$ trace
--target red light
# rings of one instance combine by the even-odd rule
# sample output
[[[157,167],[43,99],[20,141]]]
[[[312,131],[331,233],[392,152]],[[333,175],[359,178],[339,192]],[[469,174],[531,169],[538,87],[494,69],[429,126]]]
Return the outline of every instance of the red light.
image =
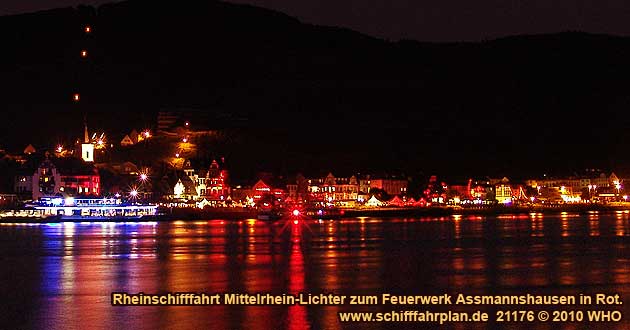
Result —
[[[296,219],[296,220],[293,221],[293,224],[296,225],[300,222]]]
[[[298,216],[300,215],[300,211],[296,209],[295,210],[294,209],[292,213],[294,216]]]

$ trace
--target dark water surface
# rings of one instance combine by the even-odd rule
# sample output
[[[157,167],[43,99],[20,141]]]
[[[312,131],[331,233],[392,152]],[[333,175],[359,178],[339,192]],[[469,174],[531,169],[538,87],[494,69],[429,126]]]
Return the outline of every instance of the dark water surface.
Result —
[[[499,294],[503,295],[538,294],[576,295],[601,293],[620,294],[625,304],[612,308],[623,312],[623,320],[618,323],[451,323],[439,327],[447,329],[630,329],[630,213],[563,214],[551,215],[533,214],[484,217],[472,216],[414,219],[390,219],[368,218],[316,221],[307,221],[308,227],[278,224],[274,226],[256,220],[141,223],[75,223],[0,226],[0,292],[3,300],[0,315],[0,329],[383,329],[435,329],[438,325],[422,323],[340,323],[338,311],[449,310],[444,306],[373,306],[281,307],[239,306],[111,307],[111,291],[155,293],[174,292],[242,292],[368,294],[392,293],[413,294]],[[484,310],[492,314],[506,306],[457,307],[464,311]],[[596,306],[577,306],[579,310],[602,309]],[[522,306],[507,306],[511,310],[529,309]]]

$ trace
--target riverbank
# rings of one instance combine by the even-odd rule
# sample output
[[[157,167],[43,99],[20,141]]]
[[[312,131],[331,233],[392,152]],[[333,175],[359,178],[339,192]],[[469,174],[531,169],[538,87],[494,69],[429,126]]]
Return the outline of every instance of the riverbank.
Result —
[[[437,216],[464,215],[490,215],[513,214],[522,214],[537,213],[550,214],[566,212],[577,213],[625,211],[630,210],[630,205],[576,204],[562,204],[564,205],[542,206],[497,206],[473,208],[438,207],[420,208],[385,208],[363,209],[345,209],[342,217],[371,217],[375,216],[382,217],[397,217],[401,216],[412,217]]]
[[[565,212],[582,214],[594,212],[616,212],[625,211],[630,212],[630,205],[621,204],[617,205],[591,204],[564,204],[549,206],[500,206],[472,208],[439,207],[417,208],[395,208],[391,207],[377,208],[342,209],[334,217],[326,217],[336,219],[360,217],[377,217],[381,218],[402,217],[439,217],[457,215],[478,215],[488,216],[506,214],[527,214],[531,213],[556,214]],[[206,208],[202,210],[195,208],[171,208],[160,210],[160,214],[155,216],[149,216],[138,219],[127,220],[123,219],[113,219],[104,221],[169,221],[174,220],[191,221],[215,219],[232,220],[257,219],[258,213],[254,208]],[[61,222],[57,217],[44,218],[30,217],[0,217],[0,223],[36,223]],[[92,220],[88,218],[76,219],[76,222],[92,221],[96,222],[105,220]],[[318,218],[310,216],[306,218]]]
[[[392,217],[422,217],[439,216],[462,215],[483,215],[520,214],[538,213],[549,214],[566,212],[575,213],[630,211],[630,205],[578,204],[560,204],[551,206],[498,206],[474,208],[435,207],[419,208],[408,207],[406,208],[392,208],[388,207],[380,208],[341,209],[339,214],[333,218],[374,217],[379,217],[383,218]],[[172,209],[166,216],[174,220],[191,220],[214,219],[237,220],[257,218],[257,213],[254,209],[222,208],[211,209],[207,208],[203,210],[195,209]]]

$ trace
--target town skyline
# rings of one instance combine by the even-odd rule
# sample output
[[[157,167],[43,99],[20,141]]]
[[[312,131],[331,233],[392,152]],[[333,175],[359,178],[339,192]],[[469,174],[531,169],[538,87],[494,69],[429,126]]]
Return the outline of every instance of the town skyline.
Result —
[[[386,205],[421,207],[455,205],[485,206],[500,205],[521,205],[608,202],[625,202],[628,198],[625,188],[625,177],[599,169],[588,169],[568,175],[546,174],[533,177],[511,178],[489,174],[458,177],[447,174],[418,176],[394,171],[380,174],[376,171],[345,171],[333,168],[321,168],[319,174],[298,172],[286,173],[259,170],[253,178],[233,177],[230,171],[230,162],[223,157],[209,156],[200,157],[199,149],[205,139],[214,135],[213,131],[193,129],[193,122],[187,120],[181,121],[174,116],[165,114],[158,131],[133,129],[119,141],[112,140],[104,133],[92,133],[84,126],[84,140],[78,139],[74,146],[60,145],[53,149],[38,150],[29,144],[21,154],[2,154],[3,163],[14,165],[2,173],[4,183],[14,178],[11,188],[2,187],[4,196],[15,196],[21,201],[63,197],[81,198],[112,197],[187,207],[247,206],[258,207],[262,204],[323,202],[340,207],[381,206]]]

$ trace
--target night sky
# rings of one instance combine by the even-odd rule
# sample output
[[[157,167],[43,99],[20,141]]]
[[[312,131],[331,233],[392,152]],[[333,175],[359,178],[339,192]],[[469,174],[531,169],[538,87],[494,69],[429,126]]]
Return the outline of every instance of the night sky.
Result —
[[[630,3],[625,0],[488,0],[475,1],[465,0],[424,1],[410,0],[365,1],[361,0],[320,0],[316,1],[274,0],[240,0],[232,2],[246,3],[277,10],[306,22],[315,24],[346,27],[370,35],[395,40],[404,38],[425,41],[458,41],[463,40],[474,41],[495,38],[508,35],[550,33],[564,31],[580,31],[621,35],[630,35]],[[35,1],[5,0],[0,10],[0,14],[11,14],[86,3],[98,4],[112,1],[39,0]]]

